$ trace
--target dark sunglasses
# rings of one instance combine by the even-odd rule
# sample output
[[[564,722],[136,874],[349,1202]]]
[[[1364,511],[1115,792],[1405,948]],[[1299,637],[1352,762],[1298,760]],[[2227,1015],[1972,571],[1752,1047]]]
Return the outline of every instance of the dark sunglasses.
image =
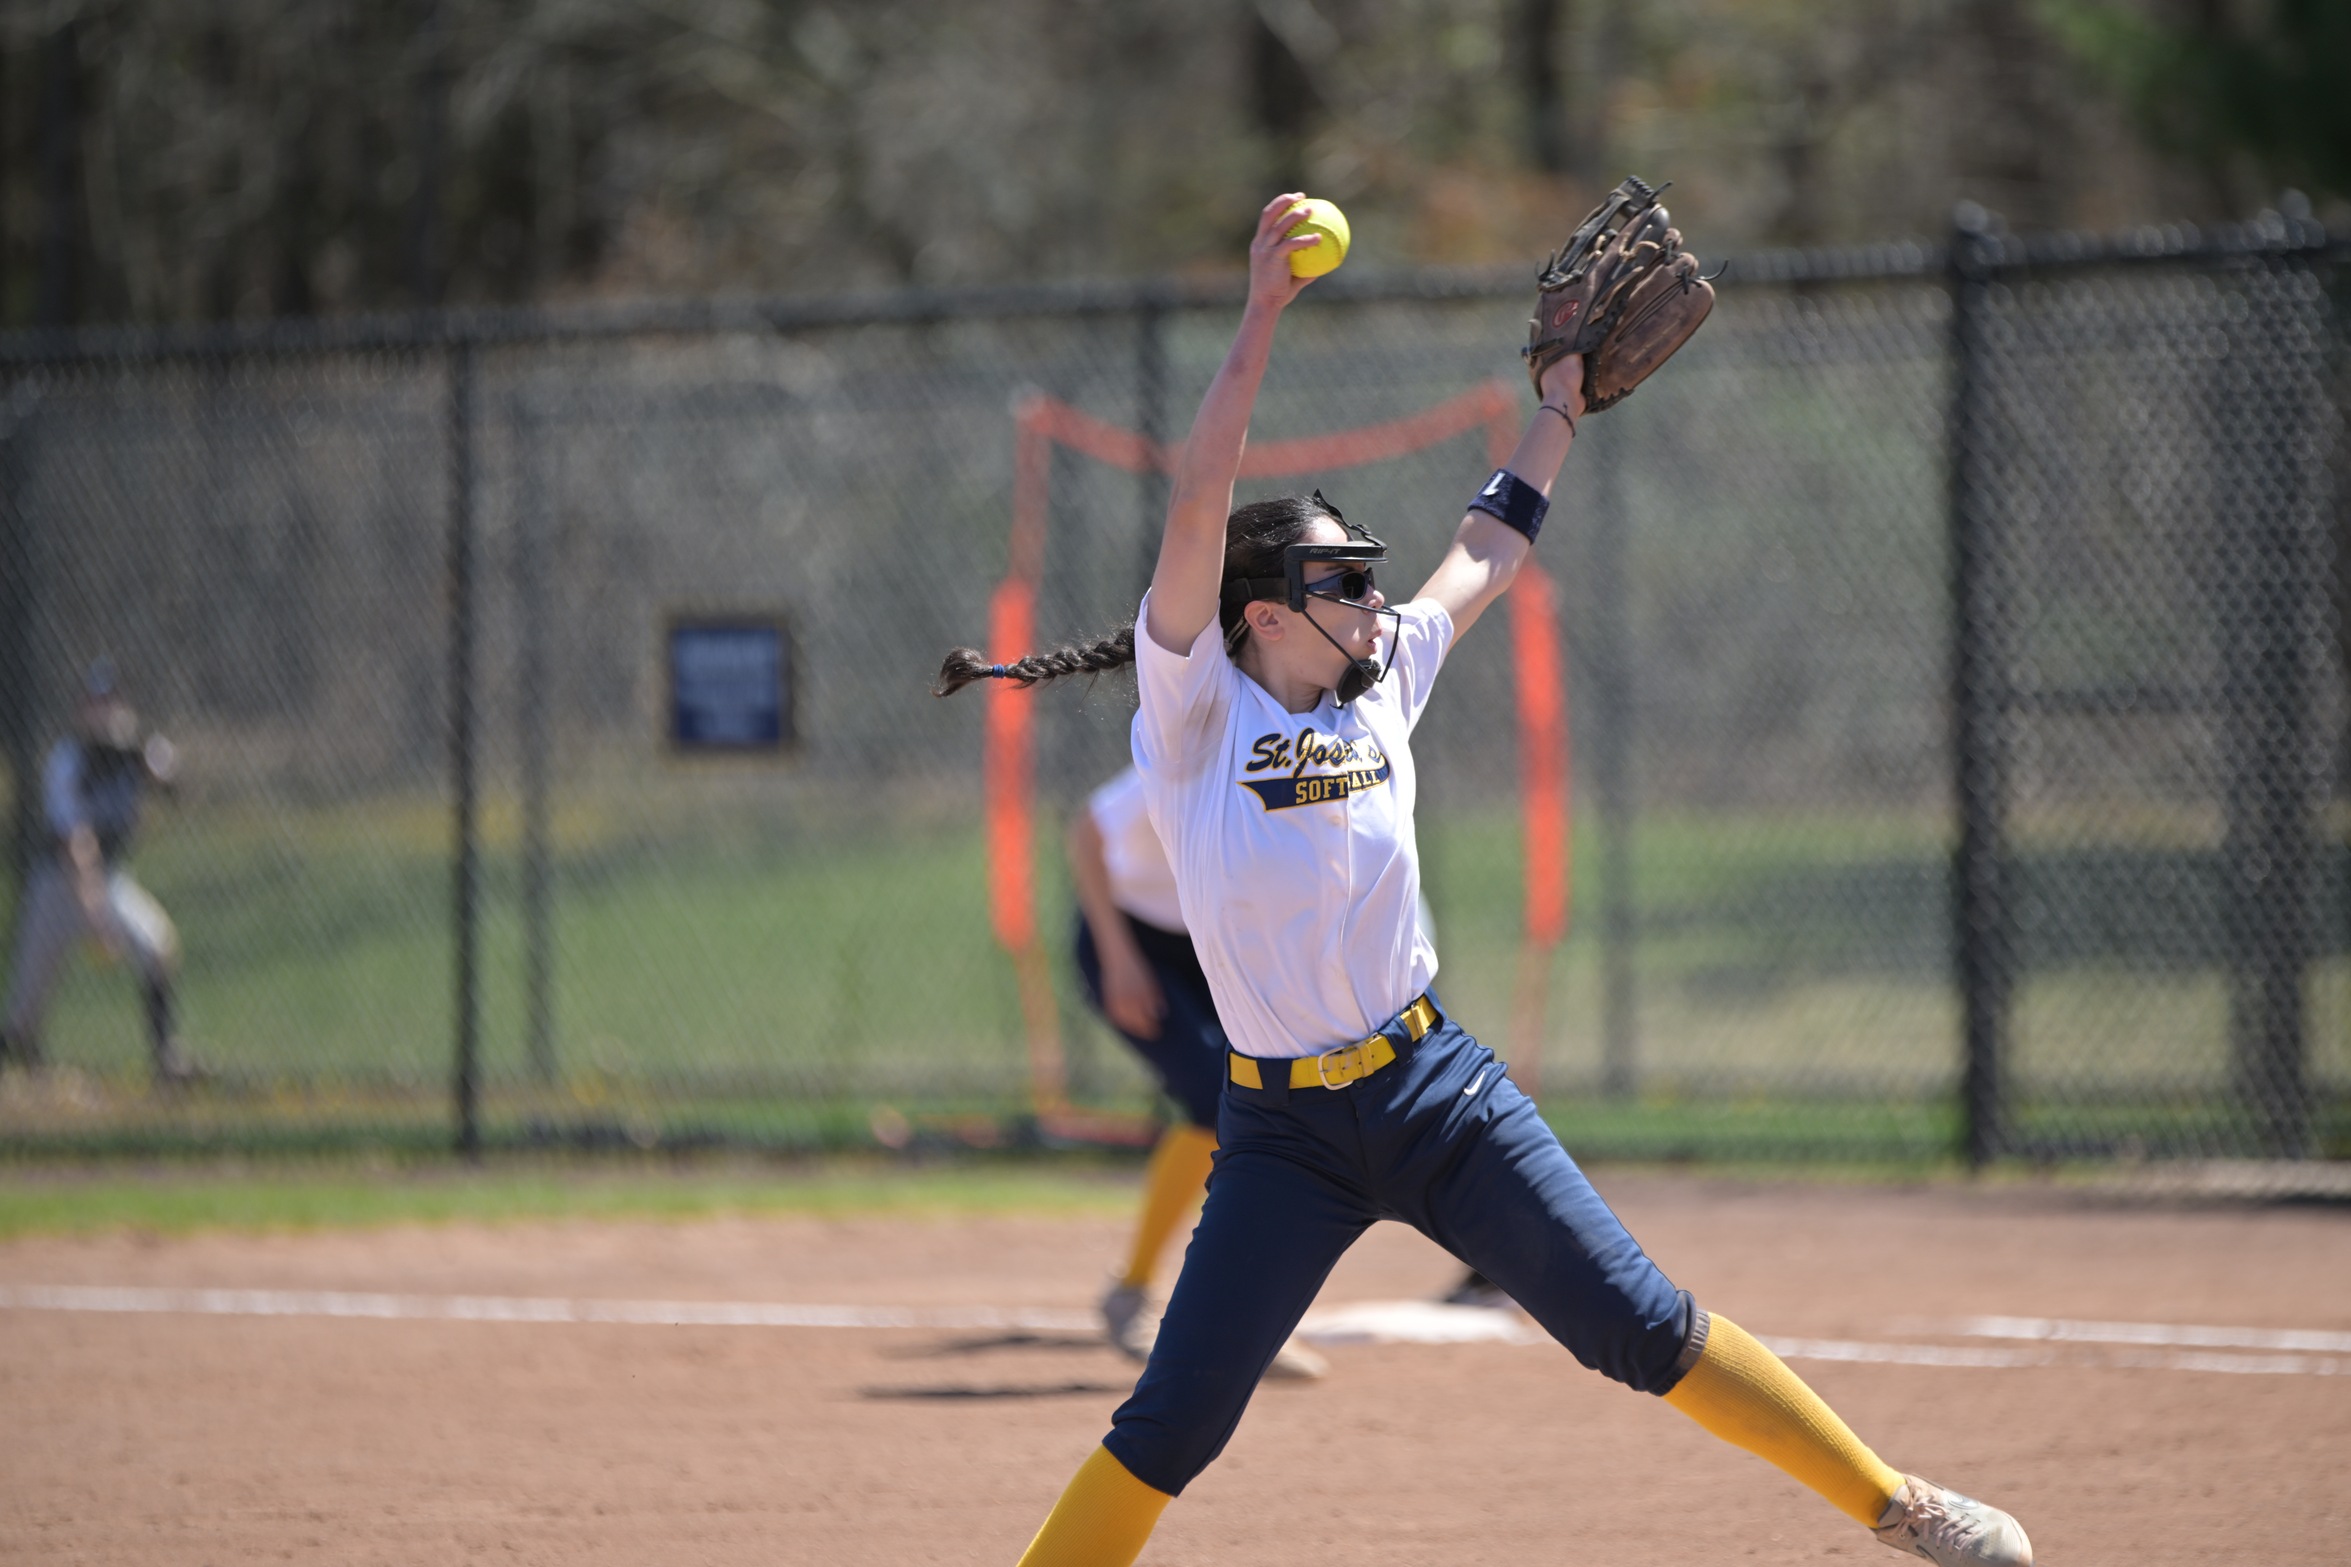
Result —
[[[1359,602],[1367,599],[1376,586],[1374,569],[1368,565],[1359,568],[1351,569],[1305,584],[1305,590],[1310,596],[1351,602]]]

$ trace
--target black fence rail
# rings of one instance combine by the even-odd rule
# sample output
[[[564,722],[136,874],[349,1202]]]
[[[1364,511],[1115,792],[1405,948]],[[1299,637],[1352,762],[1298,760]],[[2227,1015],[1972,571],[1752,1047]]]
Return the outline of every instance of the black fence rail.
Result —
[[[1016,980],[988,933],[976,707],[924,694],[939,652],[982,634],[1012,511],[1015,399],[1035,390],[1157,440],[1180,432],[1230,333],[1230,286],[1167,282],[394,317],[0,338],[0,727],[13,803],[12,910],[54,857],[41,780],[87,662],[103,654],[185,765],[124,863],[177,923],[179,1026],[209,1075],[191,1088],[150,1084],[134,964],[74,961],[42,1013],[46,1072],[0,1074],[0,1149],[419,1142],[817,1145],[1022,1137],[1030,1080]],[[1585,427],[1547,544],[1572,676],[1575,915],[1538,1028],[1506,1043],[1578,1150],[1632,1156],[2339,1156],[2351,1150],[2351,919],[2342,561],[2351,526],[2345,247],[2306,221],[2020,240],[1967,212],[1944,244],[1737,257],[1714,322],[1641,396]],[[1330,278],[1292,315],[1259,411],[1261,440],[1401,418],[1514,370],[1526,277],[1457,270]],[[1465,642],[1421,733],[1423,845],[1449,1003],[1501,1038],[1517,978],[1516,732],[1505,636]],[[1165,497],[1155,481],[1057,455],[1040,631],[1094,631],[1132,613]],[[700,623],[769,630],[790,660],[789,738],[772,752],[710,759],[673,743],[669,648]],[[1387,522],[1409,570],[1432,563],[1485,459],[1475,435],[1313,481]],[[1038,782],[1051,816],[1121,764],[1132,687],[1039,699]],[[1077,1097],[1139,1108],[1144,1082],[1060,979]],[[1048,846],[1038,879],[1048,928],[1066,928],[1066,883]]]

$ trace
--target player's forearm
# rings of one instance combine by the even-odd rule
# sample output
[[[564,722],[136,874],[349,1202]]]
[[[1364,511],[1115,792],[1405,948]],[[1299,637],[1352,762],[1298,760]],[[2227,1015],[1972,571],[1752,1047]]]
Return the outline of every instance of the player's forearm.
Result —
[[[1223,564],[1225,528],[1253,407],[1271,351],[1279,309],[1252,302],[1193,423],[1177,467],[1162,547],[1153,580],[1151,632],[1172,649],[1185,649],[1216,614]]]
[[[1135,946],[1133,936],[1114,900],[1100,831],[1090,813],[1082,810],[1068,831],[1066,846],[1076,900],[1100,953],[1118,953]]]
[[[103,857],[95,831],[87,823],[77,823],[66,834],[63,845],[64,854],[68,865],[79,877],[95,877],[102,868]]]
[[[95,919],[105,896],[103,857],[94,831],[86,824],[78,824],[65,836],[62,851],[75,896],[89,917]]]
[[[1253,408],[1270,356],[1280,310],[1255,300],[1246,308],[1232,345],[1205,394],[1179,462],[1175,489],[1179,504],[1187,494],[1229,493],[1237,474]],[[1220,504],[1216,520],[1221,530],[1223,508]]]
[[[1531,550],[1527,538],[1480,510],[1465,515],[1450,549],[1415,598],[1433,600],[1443,605],[1452,621],[1457,639],[1474,625],[1488,605],[1508,589]]]
[[[1456,637],[1467,631],[1496,597],[1508,589],[1532,548],[1530,539],[1481,509],[1466,512],[1453,544],[1417,597],[1442,602],[1454,623]],[[1504,465],[1504,470],[1548,499],[1573,442],[1575,427],[1554,405],[1538,408]],[[1571,394],[1558,393],[1562,403]]]
[[[1080,909],[1096,948],[1106,966],[1114,965],[1122,959],[1141,960],[1141,947],[1136,941],[1123,913],[1106,897],[1080,900]]]
[[[1574,441],[1575,428],[1554,404],[1548,403],[1536,411],[1504,465],[1507,470],[1548,497]]]

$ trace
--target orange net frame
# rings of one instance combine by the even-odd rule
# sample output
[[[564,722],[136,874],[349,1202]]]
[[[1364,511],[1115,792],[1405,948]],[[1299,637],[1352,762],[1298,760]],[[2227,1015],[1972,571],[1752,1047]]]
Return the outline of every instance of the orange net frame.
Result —
[[[1520,747],[1524,914],[1512,1023],[1518,1080],[1531,1093],[1537,1085],[1550,953],[1567,932],[1570,909],[1570,780],[1565,670],[1551,580],[1530,558],[1508,595]],[[1033,1107],[1040,1128],[1048,1137],[1137,1144],[1153,1135],[1150,1119],[1072,1105],[1048,954],[1037,937],[1034,897],[1034,708],[1027,692],[1009,683],[996,683],[985,694],[984,777],[991,916],[994,932],[1014,962],[1026,1027]],[[990,661],[1012,663],[1035,647],[1034,611],[1048,525],[1051,454],[1055,443],[1130,473],[1174,473],[1182,448],[1096,418],[1044,394],[1030,394],[1017,404],[1014,503],[1007,573],[990,598]],[[1312,437],[1253,444],[1243,454],[1241,478],[1270,478],[1365,465],[1415,452],[1484,427],[1490,463],[1501,465],[1514,442],[1518,396],[1512,384],[1495,379],[1403,418]]]

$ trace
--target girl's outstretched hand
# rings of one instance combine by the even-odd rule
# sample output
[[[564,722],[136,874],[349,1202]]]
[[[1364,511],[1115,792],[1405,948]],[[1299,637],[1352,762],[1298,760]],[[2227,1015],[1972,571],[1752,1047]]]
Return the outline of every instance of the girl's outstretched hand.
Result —
[[[1288,257],[1319,242],[1311,235],[1290,237],[1290,232],[1303,217],[1304,194],[1293,192],[1275,197],[1262,211],[1249,251],[1250,269],[1249,304],[1279,310],[1287,306],[1314,279],[1296,277],[1291,271]]]

